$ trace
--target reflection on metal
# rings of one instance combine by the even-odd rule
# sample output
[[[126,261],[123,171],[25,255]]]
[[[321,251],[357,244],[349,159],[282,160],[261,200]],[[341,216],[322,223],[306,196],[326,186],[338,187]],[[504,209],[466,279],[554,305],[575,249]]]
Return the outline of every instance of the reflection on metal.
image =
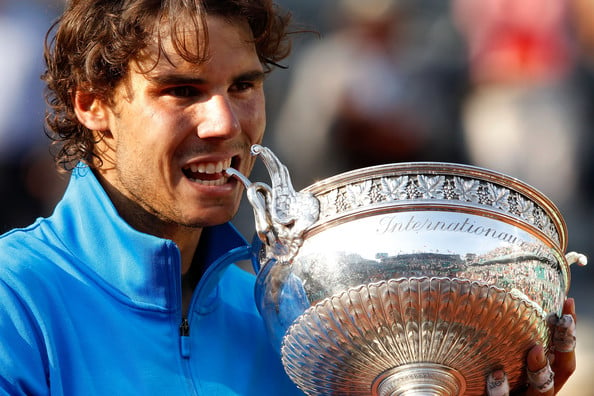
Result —
[[[464,165],[437,163],[390,164],[353,171],[326,179],[298,192],[293,191],[288,171],[268,149],[256,145],[254,152],[263,158],[271,174],[273,187],[243,180],[256,215],[259,254],[255,267],[257,272],[256,301],[289,376],[306,394],[415,395],[484,395],[488,373],[501,367],[506,371],[512,389],[525,383],[524,358],[527,350],[537,342],[549,347],[551,336],[545,322],[548,315],[560,313],[570,283],[569,263],[585,263],[585,256],[566,252],[568,231],[558,210],[544,195],[518,180],[492,171]]]
[[[288,373],[302,389],[313,395],[329,394],[394,395],[408,394],[427,395],[484,395],[487,372],[505,366],[511,384],[517,384],[523,381],[522,367],[527,345],[548,341],[546,318],[533,305],[498,288],[479,282],[446,278],[402,278],[363,285],[325,299],[305,311],[290,327],[283,341],[282,358]]]

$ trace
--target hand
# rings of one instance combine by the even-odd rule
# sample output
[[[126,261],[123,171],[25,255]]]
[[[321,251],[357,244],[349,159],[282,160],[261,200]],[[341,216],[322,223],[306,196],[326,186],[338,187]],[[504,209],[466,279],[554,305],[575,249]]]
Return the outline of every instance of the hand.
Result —
[[[533,347],[529,352],[527,358],[527,365],[529,384],[524,396],[553,396],[559,391],[576,369],[575,346],[575,329],[576,317],[574,300],[570,298],[565,301],[563,309],[563,316],[559,318],[555,316],[550,324],[553,329],[553,343],[552,352],[547,358],[543,347],[539,345]],[[509,396],[509,387],[504,370],[497,370],[489,375],[487,382],[487,395],[492,396]]]

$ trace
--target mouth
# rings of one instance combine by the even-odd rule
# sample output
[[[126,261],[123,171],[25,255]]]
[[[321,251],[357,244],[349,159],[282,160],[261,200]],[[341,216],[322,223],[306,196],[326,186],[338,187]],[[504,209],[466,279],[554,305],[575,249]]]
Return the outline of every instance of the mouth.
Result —
[[[207,186],[220,186],[226,184],[230,177],[225,173],[225,169],[226,169],[232,166],[234,159],[230,158],[224,160],[215,162],[206,162],[192,163],[187,165],[182,168],[182,171],[186,178],[195,183]]]

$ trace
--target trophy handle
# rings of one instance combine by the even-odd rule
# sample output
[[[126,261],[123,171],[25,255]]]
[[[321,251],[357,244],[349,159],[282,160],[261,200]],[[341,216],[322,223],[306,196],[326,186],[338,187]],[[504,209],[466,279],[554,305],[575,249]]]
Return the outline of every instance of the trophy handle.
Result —
[[[580,266],[586,266],[588,261],[586,256],[583,254],[571,251],[573,252],[566,253],[565,258],[569,265],[576,264]]]
[[[263,161],[270,175],[272,187],[264,183],[252,183],[242,173],[230,167],[224,171],[229,175],[236,177],[245,185],[247,198],[254,210],[257,235],[267,249],[267,256],[274,257],[283,261],[290,261],[294,256],[303,242],[302,234],[319,219],[320,204],[313,194],[295,191],[287,168],[280,161],[271,150],[266,147],[256,144],[251,147],[251,153],[260,157]]]

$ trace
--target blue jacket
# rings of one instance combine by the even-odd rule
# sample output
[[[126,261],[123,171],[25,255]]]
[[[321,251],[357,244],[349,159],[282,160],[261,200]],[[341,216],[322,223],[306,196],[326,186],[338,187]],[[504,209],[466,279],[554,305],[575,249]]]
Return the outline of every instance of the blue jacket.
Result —
[[[208,395],[302,395],[285,374],[278,355],[271,347],[253,297],[254,276],[231,264],[250,255],[250,247],[229,223],[204,230],[203,236],[208,238],[208,268],[194,292],[189,315],[189,335],[182,335],[180,253],[174,242],[138,232],[122,220],[89,168],[80,167],[74,172],[65,195],[51,217],[38,220],[28,228],[14,230],[0,237],[0,395]]]

